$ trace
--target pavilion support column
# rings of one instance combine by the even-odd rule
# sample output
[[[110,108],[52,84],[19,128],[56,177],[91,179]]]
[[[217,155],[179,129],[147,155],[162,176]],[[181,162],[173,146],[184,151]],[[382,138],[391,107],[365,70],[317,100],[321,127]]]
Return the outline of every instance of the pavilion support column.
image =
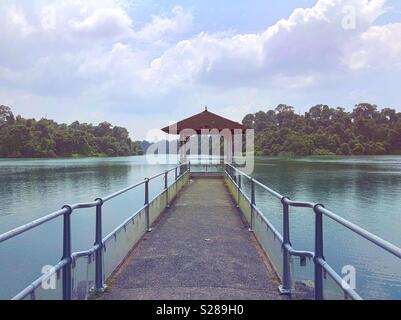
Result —
[[[231,163],[234,164],[234,159],[235,151],[234,153],[235,149],[234,150],[235,143],[234,136],[234,132],[233,130],[231,137]]]
[[[225,147],[224,149],[226,161],[227,162],[231,164],[232,164],[233,146],[233,139],[232,135],[224,135]]]
[[[180,134],[180,138],[179,141],[180,141],[179,145],[180,149],[179,147],[180,157],[180,163],[183,164],[184,162],[184,154],[183,150],[184,146],[184,138],[182,134]]]
[[[180,137],[180,163],[182,164],[186,164],[187,162],[186,141],[187,143],[186,138],[181,132]]]

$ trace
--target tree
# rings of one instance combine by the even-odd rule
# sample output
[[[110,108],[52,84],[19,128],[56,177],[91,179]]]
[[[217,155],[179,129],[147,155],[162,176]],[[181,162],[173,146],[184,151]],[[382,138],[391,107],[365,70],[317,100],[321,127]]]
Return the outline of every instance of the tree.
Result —
[[[15,122],[14,116],[12,112],[11,111],[10,107],[4,105],[0,105],[0,126],[7,124],[14,124]]]
[[[380,111],[375,104],[362,103],[355,106],[352,112],[347,112],[341,107],[333,108],[323,104],[313,106],[303,115],[296,114],[291,106],[280,104],[274,109],[266,112],[260,111],[254,114],[247,114],[242,123],[255,128],[255,150],[259,153],[271,155],[283,154],[310,155],[337,154],[342,155],[391,154],[401,153],[401,113],[397,113],[394,109],[386,108]]]
[[[127,129],[117,126],[113,127],[109,122],[103,122],[96,126],[89,124],[76,121],[69,125],[63,124],[59,124],[52,120],[46,119],[41,119],[37,121],[34,119],[25,119],[18,115],[15,119],[10,107],[0,106],[0,157],[58,157],[81,156],[123,156],[141,154],[143,153],[140,143],[131,141]]]

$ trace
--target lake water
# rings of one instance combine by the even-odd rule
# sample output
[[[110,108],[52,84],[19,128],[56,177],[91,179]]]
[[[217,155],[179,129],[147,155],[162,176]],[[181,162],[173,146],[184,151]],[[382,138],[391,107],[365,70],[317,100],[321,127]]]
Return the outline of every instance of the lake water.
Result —
[[[289,160],[267,157],[257,157],[254,176],[262,182],[292,199],[323,203],[327,207],[341,216],[401,247],[401,156],[381,156],[379,157],[309,158]],[[0,233],[59,209],[62,205],[91,201],[98,196],[104,196],[166,169],[168,165],[147,165],[145,157],[125,157],[120,158],[36,160],[0,160]],[[353,265],[357,273],[357,290],[363,298],[401,299],[401,262],[335,223],[325,220],[325,258],[339,274],[344,265]],[[61,257],[62,247],[62,228],[61,217],[0,245],[0,298],[10,298],[39,276],[43,265],[51,265],[57,263]],[[143,204],[143,188],[138,188],[104,205],[104,236],[111,231]],[[291,239],[294,248],[301,250],[313,250],[314,224],[312,211],[304,209],[290,209]],[[73,241],[73,251],[85,250],[92,246],[94,241],[94,209],[86,209],[75,212],[72,219]],[[281,208],[276,202],[257,189],[256,202],[281,232]],[[162,178],[150,185],[151,194],[155,195],[162,188]]]

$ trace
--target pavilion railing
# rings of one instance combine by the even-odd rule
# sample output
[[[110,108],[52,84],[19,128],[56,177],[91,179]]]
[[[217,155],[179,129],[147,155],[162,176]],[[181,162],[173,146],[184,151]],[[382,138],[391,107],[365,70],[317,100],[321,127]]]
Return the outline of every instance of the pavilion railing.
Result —
[[[138,241],[147,231],[151,231],[151,225],[171,202],[189,179],[189,164],[181,164],[173,168],[153,176],[108,196],[96,199],[92,202],[69,205],[64,205],[61,209],[50,214],[0,235],[0,244],[59,217],[63,217],[63,250],[61,260],[47,272],[42,275],[23,290],[13,297],[13,300],[32,299],[61,299],[65,300],[78,299],[85,299],[92,293],[105,288],[105,282],[122,262]],[[105,237],[102,236],[102,208],[105,203],[143,185],[144,187],[144,205]],[[78,252],[72,252],[72,240],[71,215],[81,209],[95,208],[96,214],[95,243],[88,251]],[[164,189],[152,199],[149,199],[149,183],[158,178],[164,178]],[[54,276],[56,285],[54,290],[43,288],[43,283],[47,282]],[[174,174],[173,182],[169,185],[168,181],[170,174]]]
[[[266,186],[262,183],[229,164],[225,164],[225,174],[228,187],[238,206],[248,222],[250,227],[267,255],[282,283],[279,288],[281,294],[291,294],[294,289],[293,261],[295,257],[299,259],[301,267],[307,267],[308,260],[313,263],[313,268],[314,296],[315,300],[330,299],[346,299],[361,300],[361,296],[342,279],[326,261],[323,250],[323,219],[327,218],[350,230],[357,235],[396,257],[401,259],[401,249],[393,244],[344,219],[326,208],[323,204],[290,200],[290,198],[282,195]],[[315,219],[314,252],[308,251],[299,251],[294,249],[290,240],[290,207],[305,208],[312,210]],[[283,235],[279,233],[260,208],[258,208],[255,190],[256,186],[266,196],[272,197],[279,201],[282,207],[282,217]],[[246,181],[250,190],[250,197],[246,194],[244,186]],[[333,289],[338,292],[333,294]]]

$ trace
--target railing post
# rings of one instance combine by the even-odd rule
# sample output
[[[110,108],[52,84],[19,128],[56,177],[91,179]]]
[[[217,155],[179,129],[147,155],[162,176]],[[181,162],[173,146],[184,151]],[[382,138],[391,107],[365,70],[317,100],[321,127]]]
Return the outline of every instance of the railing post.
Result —
[[[288,250],[288,246],[291,246],[290,239],[289,215],[289,206],[287,202],[290,199],[287,197],[283,197],[281,200],[283,207],[283,243],[282,247],[283,251],[283,283],[279,286],[279,290],[280,294],[285,295],[291,295],[292,285],[291,280],[290,259],[290,255]]]
[[[72,300],[72,271],[71,269],[72,265],[71,232],[71,216],[72,210],[71,206],[67,205],[62,208],[68,210],[63,216],[63,255],[62,260],[66,259],[67,261],[66,265],[63,268],[62,280],[63,292],[63,300]]]
[[[177,170],[178,172],[178,167],[175,167],[175,181],[176,181],[178,177],[178,173]]]
[[[241,183],[241,175],[238,171],[237,173],[237,187],[238,185],[237,190],[237,208],[239,208],[240,195]]]
[[[251,209],[250,222],[250,226],[249,231],[252,231],[253,229],[253,221],[254,211],[254,207],[256,204],[255,187],[255,183],[253,178],[251,178]]]
[[[324,260],[323,251],[323,215],[319,209],[324,206],[320,204],[316,204],[313,209],[315,214],[315,255],[314,260],[315,268],[314,272],[315,288],[315,300],[324,300],[323,291],[323,269],[320,263],[320,259]]]
[[[96,225],[95,244],[97,247],[95,255],[95,286],[96,290],[100,290],[104,288],[103,281],[103,253],[102,230],[102,207],[104,202],[100,197],[94,200],[99,203],[96,206]]]
[[[150,226],[149,208],[149,178],[145,178],[145,203],[144,203],[146,207],[145,212],[146,210],[146,224],[147,232],[151,232],[152,230]]]
[[[167,208],[171,206],[169,204],[168,187],[168,171],[166,171],[164,177],[164,187],[166,194],[166,206]]]

